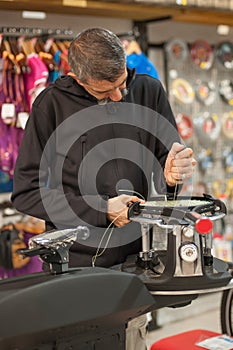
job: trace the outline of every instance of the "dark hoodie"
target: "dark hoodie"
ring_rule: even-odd
[[[128,94],[123,101],[99,106],[96,99],[87,92],[71,76],[61,76],[54,83],[49,85],[35,100],[26,128],[15,168],[12,200],[14,205],[19,211],[46,220],[47,229],[76,227],[82,225],[90,227],[90,237],[84,241],[81,236],[79,241],[72,246],[70,253],[70,266],[90,266],[92,257],[96,252],[102,236],[106,237],[101,246],[109,248],[96,260],[96,265],[109,266],[123,262],[127,255],[140,251],[140,228],[138,224],[132,223],[121,228],[114,228],[113,232],[105,230],[109,223],[106,216],[107,206],[107,199],[123,193],[130,194],[139,193],[147,199],[151,192],[151,173],[154,172],[154,184],[158,193],[172,192],[173,188],[166,186],[163,171],[167,155],[172,143],[179,140],[175,120],[162,85],[159,81],[145,75],[135,75],[134,71],[129,71],[127,84]]]

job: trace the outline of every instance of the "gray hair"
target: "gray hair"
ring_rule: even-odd
[[[69,48],[68,57],[69,63],[71,70],[82,82],[87,83],[88,79],[99,80],[106,80],[114,83],[124,72],[126,64],[126,54],[123,46],[119,38],[115,34],[108,30],[101,28],[91,28],[80,32],[71,43]]]

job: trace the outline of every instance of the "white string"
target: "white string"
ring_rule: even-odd
[[[112,220],[104,232],[98,246],[95,254],[92,258],[92,267],[95,267],[95,265],[97,257],[100,257],[106,250],[111,237],[113,232],[114,226],[112,227],[105,245],[102,251],[100,253],[100,248],[104,238],[108,231],[111,226],[112,225],[113,225],[116,220],[122,215],[125,208],[124,208],[117,217],[114,218],[114,220]]]
[[[112,227],[108,237],[105,245],[102,251],[100,253],[100,248],[103,241],[109,229],[114,223],[122,214],[124,212],[125,208],[124,208],[116,218],[111,222],[110,223],[104,232],[102,236],[98,246],[95,254],[92,258],[92,267],[95,267],[95,265],[97,257],[100,257],[106,250],[111,237],[113,232],[114,226]],[[143,195],[136,191],[133,190],[123,189],[118,190],[122,192],[127,192],[134,193],[141,197],[144,201],[146,201]]]
[[[177,192],[178,188],[177,190],[178,184],[177,180],[176,182],[174,191],[173,200],[175,200],[177,195]]]
[[[117,190],[120,192],[124,192],[122,191],[127,192],[134,193],[141,197],[144,201],[146,201],[145,197],[141,194],[138,192],[134,190],[122,189]]]

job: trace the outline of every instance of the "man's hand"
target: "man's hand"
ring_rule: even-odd
[[[136,196],[131,196],[123,194],[122,195],[115,197],[109,199],[108,201],[107,216],[109,221],[114,222],[114,226],[120,227],[125,225],[129,223],[130,221],[128,218],[128,208],[131,203],[135,202],[139,202],[144,203],[144,201]]]
[[[166,181],[169,186],[174,186],[174,185],[183,183],[186,179],[191,178],[194,170],[194,168],[197,162],[193,157],[193,151],[191,148],[187,148],[183,145],[177,142],[175,142],[172,147],[168,154],[164,170],[164,174]]]

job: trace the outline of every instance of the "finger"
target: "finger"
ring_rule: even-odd
[[[192,166],[195,166],[197,163],[196,159],[192,158]]]
[[[117,217],[116,218],[114,221],[114,225],[118,227],[124,226],[125,225],[129,223],[131,221],[128,218],[128,209],[124,209],[126,210],[122,211],[122,213]]]
[[[190,172],[185,172],[177,174],[176,172],[176,174],[172,174],[173,179],[179,181],[183,181],[188,179],[192,177],[193,173],[192,171]]]
[[[145,201],[140,198],[136,196],[129,196],[128,198],[124,198],[122,202],[124,204],[127,206],[128,206],[133,203],[138,202],[142,203]]]
[[[124,226],[129,223],[130,223],[130,220],[126,219],[124,220],[116,220],[114,223],[114,224],[116,227],[120,227]]]
[[[185,148],[179,152],[175,155],[174,159],[186,159],[184,158],[188,159],[192,158],[193,154],[193,150],[190,148]]]
[[[171,169],[172,167],[173,169],[173,167],[178,169],[179,171],[186,168],[186,169],[190,168],[190,169],[192,168],[192,164],[191,159],[183,158],[181,159],[179,159],[173,160],[172,165]]]
[[[119,196],[120,199],[122,203],[127,204],[128,201],[135,201],[142,200],[136,196],[126,195],[127,194],[123,194]]]
[[[177,142],[175,142],[175,144],[174,142],[170,151],[170,154],[175,158],[178,153],[185,149],[185,145],[181,144]]]
[[[176,169],[177,172],[182,173],[193,172],[194,168],[196,164],[196,161],[192,161],[192,159],[191,159],[183,158],[185,159],[174,160],[172,166],[172,170]]]
[[[184,179],[191,178],[193,174],[193,167],[190,165],[186,166],[179,166],[181,167],[173,166],[171,169],[171,175],[174,180],[176,180],[183,181]]]
[[[185,150],[187,154],[188,157],[192,157],[193,155],[193,149],[188,147],[185,149]]]
[[[129,201],[132,196],[124,194],[122,194],[117,197],[115,198],[118,198],[121,202],[121,203],[125,204]]]

